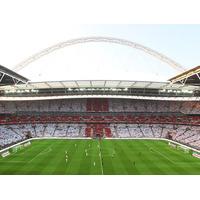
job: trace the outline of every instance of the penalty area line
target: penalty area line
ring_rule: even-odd
[[[151,149],[155,152],[163,157],[169,161],[174,164],[177,164],[172,160],[167,157],[167,156],[160,152],[156,150],[148,145],[144,144],[144,146],[145,146],[150,149]]]
[[[52,144],[50,145],[46,148],[40,152],[30,160],[27,162],[29,163],[33,161],[34,159],[43,154],[50,152],[52,149],[49,148],[54,144]],[[50,151],[46,152],[45,151],[47,150],[50,149]]]
[[[152,148],[152,150],[159,154],[166,159],[172,163],[174,164],[176,163],[167,157],[167,156],[160,152]]]

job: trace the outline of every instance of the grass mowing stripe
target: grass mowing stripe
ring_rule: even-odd
[[[47,152],[45,152],[45,151],[50,149],[53,144],[54,143],[50,144],[47,148],[44,149],[35,156],[30,160],[27,162],[30,163],[31,162],[39,156]]]
[[[149,141],[145,141],[146,144],[145,145],[154,153],[156,154],[154,155],[158,155],[160,156],[160,169],[161,167],[163,168],[171,174],[184,174],[186,173],[185,169],[181,167],[182,166],[177,167],[175,162],[173,162],[167,157],[162,155],[165,155],[165,152],[160,153],[157,151],[162,151],[163,147],[160,147],[156,152],[155,150],[156,146],[155,148],[155,143],[149,143],[147,142]],[[169,152],[168,155],[169,156],[170,156]],[[162,164],[161,162],[162,160],[163,162]],[[164,167],[162,166],[163,164],[164,166]],[[152,144],[153,144],[153,148],[152,145]],[[181,168],[183,169],[180,169]]]
[[[100,140],[102,141],[94,140],[71,140],[53,139],[51,140],[45,139],[43,140],[38,140],[32,141],[32,145],[8,156],[4,158],[0,158],[0,174],[102,174],[101,161],[103,162],[103,174],[200,174],[200,162],[198,158],[193,158],[191,154],[186,154],[180,150],[170,148],[167,143],[163,141],[137,140]],[[87,149],[88,155],[87,157],[85,151]],[[101,148],[97,148],[99,144]]]
[[[155,143],[154,147],[160,149],[160,151],[161,151],[166,154],[167,151],[170,158],[171,156],[175,162],[176,168],[178,168],[178,172],[182,174],[194,174],[199,173],[200,166],[200,162],[194,162],[195,160],[195,158],[188,153],[184,153],[183,151],[175,149],[169,148],[168,144],[166,143]],[[198,159],[197,159],[198,161],[200,160]],[[192,162],[192,166],[191,164]],[[162,147],[164,148],[161,148]]]
[[[79,165],[78,173],[81,174],[88,174],[88,173],[90,174],[91,169],[92,165],[91,161],[91,157],[88,152],[88,141],[87,141],[82,144],[84,144],[82,152],[80,153],[80,157],[81,159]]]
[[[115,145],[118,150],[119,158],[122,164],[123,165],[126,172],[126,174],[133,174],[135,169],[135,171],[136,171],[135,167],[132,162],[130,158],[127,155],[127,151],[126,153],[123,147],[124,146],[119,144],[121,144],[120,142],[116,142],[116,144]],[[134,171],[133,169],[134,167]]]
[[[50,157],[49,154],[43,154],[40,156],[36,156],[39,155],[40,155],[40,153],[45,152],[48,148],[52,147],[52,149],[54,145],[56,145],[55,141],[54,143],[46,141],[48,142],[44,144],[46,148],[42,150],[44,151],[41,151],[37,153],[39,154],[34,155],[34,156],[31,160],[29,159],[26,164],[25,164],[23,168],[19,169],[21,175],[22,174],[30,174],[28,175],[40,174],[40,173],[47,164],[48,164],[49,158]],[[16,174],[20,173],[17,170]],[[42,144],[40,144],[41,146],[42,148]]]
[[[69,148],[74,145],[73,141],[72,140],[68,141],[69,140],[64,141],[60,140],[57,140],[52,148],[52,151],[45,162],[46,163],[41,172],[39,173],[42,174],[53,174],[57,175],[62,174],[66,174],[67,163],[66,162],[66,151],[69,152]]]
[[[104,168],[102,155],[101,145],[101,141],[98,141],[99,157],[100,161],[101,173],[103,176],[104,174],[104,173],[103,166]]]
[[[52,163],[48,163],[52,165],[52,170],[53,170],[52,174],[59,175],[60,175],[64,174],[67,162],[66,164],[66,155],[65,150],[66,152],[66,146],[70,145],[69,144],[67,141],[67,144],[63,143],[63,141],[60,143],[58,143],[55,149],[57,150],[56,155],[56,157],[55,155]]]
[[[152,148],[152,150],[166,159],[173,164],[175,164],[175,162],[174,161],[170,159],[165,155],[159,151],[158,151],[154,148]]]
[[[71,140],[71,143],[67,150],[67,154],[68,156],[66,164],[65,174],[71,174],[70,170],[71,168],[72,166],[73,168],[73,162],[72,164],[73,158],[77,150],[77,146],[75,149],[75,145],[74,140]]]
[[[91,147],[89,151],[89,155],[91,155],[91,165],[93,166],[90,171],[90,174],[94,174],[99,175],[101,174],[101,169],[100,171],[101,166],[100,165],[98,153],[99,151],[97,147],[98,142],[95,140],[90,140],[91,145],[89,146]]]
[[[11,163],[5,163],[4,168],[5,169],[0,168],[0,174],[23,174],[23,171],[26,171],[27,167],[26,168],[27,162],[30,156],[35,155],[34,153],[35,151],[38,152],[40,151],[48,145],[48,142],[46,141],[41,142],[43,143],[35,143],[28,149],[32,148],[32,152],[31,150],[27,155],[27,152],[24,156],[20,157],[16,156],[20,151],[19,151],[13,155],[11,153],[11,160],[10,157],[3,158],[3,160],[9,160],[7,161],[13,160],[11,161],[21,160],[26,161],[23,163],[16,163],[13,167],[13,164]],[[2,168],[2,165],[1,166]]]
[[[83,149],[84,145],[84,141],[80,140],[76,140],[72,142],[74,142],[74,152],[72,152],[72,155],[70,155],[71,158],[68,169],[68,173],[73,175],[73,174],[75,175],[80,173],[81,174],[79,171],[81,160],[81,156],[79,156],[83,153],[84,149],[83,151],[84,147]]]
[[[126,165],[127,165],[126,168],[127,170],[127,166],[130,166],[130,171],[128,171],[130,175],[131,174],[140,174],[138,168],[138,155],[128,147],[128,140],[125,144],[122,140],[121,142],[117,143],[118,144],[121,146],[121,149],[124,155],[127,159],[128,161]]]
[[[138,174],[153,174],[151,173],[155,171],[148,167],[147,161],[148,160],[144,159],[146,153],[146,149],[144,145],[139,142],[139,143],[135,141],[130,140],[128,145],[127,145],[129,148],[131,152],[136,151],[136,152],[138,155],[138,160],[136,162],[136,166],[138,170]]]
[[[110,143],[106,140],[102,140],[102,144],[101,142],[102,148],[102,157],[103,161],[104,165],[103,163],[104,170],[104,174],[114,174],[116,173],[113,165],[113,159],[115,159],[111,157],[111,149],[115,149],[114,148],[111,142]]]
[[[150,144],[149,145],[148,140],[145,140],[144,143],[147,147],[149,150],[150,151],[152,152],[152,157],[153,155],[156,156],[158,159],[157,158],[159,165],[162,170],[166,171],[171,174],[175,174],[179,173],[179,172],[175,165],[175,162],[172,162],[169,158],[168,159],[169,155],[168,153],[168,157],[162,155],[166,155],[163,153],[165,152],[161,153],[158,151],[162,151],[163,147],[160,147],[156,152],[155,147],[155,140],[154,143]]]
[[[68,169],[70,165],[71,160],[73,156],[73,152],[74,153],[76,149],[73,149],[75,148],[74,143],[74,141],[72,140],[68,140],[68,143],[66,144],[65,155],[65,163],[64,170],[64,174],[69,174]],[[67,161],[66,158],[66,154],[67,156]]]
[[[153,174],[157,175],[158,174],[165,174],[164,170],[158,165],[161,163],[156,161],[158,160],[156,156],[150,152],[148,147],[145,145],[145,141],[141,141],[141,139],[139,145],[145,150],[142,154],[141,158],[140,158],[142,162],[145,166],[147,169],[147,171],[145,171],[141,170],[141,173],[144,174],[152,175]]]

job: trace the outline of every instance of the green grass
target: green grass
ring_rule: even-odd
[[[129,174],[146,175],[167,174],[171,175],[176,174],[200,174],[200,161],[198,158],[194,158],[191,154],[170,147],[167,142],[163,141],[141,140],[74,140],[45,139],[43,140],[35,140],[31,142],[31,146],[25,148],[4,158],[0,157],[0,174],[48,174],[68,174],[72,175],[85,174],[95,174],[99,175],[103,174],[107,175],[114,174],[125,175]],[[67,150],[68,159],[66,163],[66,152]],[[86,148],[87,150],[88,156],[86,156]]]

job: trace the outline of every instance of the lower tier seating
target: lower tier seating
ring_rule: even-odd
[[[132,124],[112,123],[108,124],[102,123],[103,124],[91,123],[87,124],[79,123],[39,123],[37,124],[33,123],[31,124],[14,124],[10,125],[8,124],[4,125],[0,125],[0,147],[2,148],[24,140],[30,138],[41,137],[57,137],[82,138],[86,137],[97,138],[105,137],[120,138],[167,138],[178,142],[195,148],[200,149],[200,126],[170,124]]]
[[[112,134],[110,129],[109,124],[87,124],[87,128],[85,130],[85,135],[88,137],[112,137]]]

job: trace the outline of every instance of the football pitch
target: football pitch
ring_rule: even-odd
[[[200,159],[193,157],[191,153],[187,153],[169,146],[167,141],[143,140],[120,140],[111,139],[107,140],[87,139],[83,140],[79,139],[44,139],[40,140],[35,140],[31,141],[31,145],[12,153],[8,156],[4,158],[0,157],[0,175],[9,175],[13,174],[20,175],[27,175],[31,174],[36,175],[111,175],[129,175],[172,175],[181,174],[185,175],[196,174],[200,174]]]

